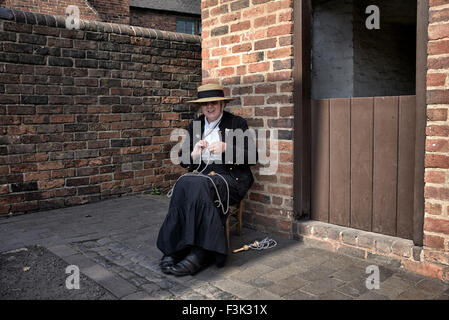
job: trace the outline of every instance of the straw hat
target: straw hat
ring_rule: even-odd
[[[232,98],[228,98],[224,97],[224,91],[222,86],[217,84],[208,84],[198,87],[198,100],[188,101],[190,103],[202,103],[214,101],[230,101],[234,99]]]

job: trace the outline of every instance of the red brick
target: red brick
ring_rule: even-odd
[[[292,24],[286,24],[284,25],[269,27],[267,31],[267,37],[271,37],[283,35],[292,34],[293,28]]]
[[[292,79],[292,71],[277,71],[279,72],[268,73],[267,76],[267,81],[272,82],[282,81],[286,81]]]
[[[445,137],[449,137],[449,126],[441,125],[442,126],[435,125],[431,125],[426,128],[426,134],[427,136],[438,137],[436,136]]]
[[[240,42],[240,35],[232,35],[228,36],[224,36],[220,39],[221,43],[222,46],[236,43]]]
[[[444,155],[430,154],[426,154],[425,159],[425,166],[429,168],[431,167],[440,168],[449,168],[449,156]]]
[[[250,21],[242,21],[244,22],[239,22],[235,24],[232,24],[230,29],[232,34],[233,31],[234,32],[243,31],[241,30],[246,30],[250,29],[251,25]]]
[[[447,119],[447,109],[427,109],[427,120],[432,121],[446,121]]]
[[[277,39],[275,38],[270,38],[268,39],[260,40],[255,42],[254,46],[254,50],[258,50],[271,49],[276,47],[277,43]]]
[[[65,180],[63,179],[56,179],[58,180],[40,181],[38,183],[39,189],[42,190],[59,188],[64,186],[65,182]]]
[[[430,90],[432,91],[427,91],[427,103],[430,104],[444,104],[449,103],[449,90]]]
[[[438,41],[430,41],[428,44],[428,54],[430,55],[434,55],[445,54],[449,53],[449,40],[440,40]]]
[[[275,24],[276,24],[276,15],[274,14],[271,15],[257,18],[254,21],[254,28],[260,28]]]
[[[243,105],[246,106],[260,105],[264,105],[265,96],[246,96],[244,97],[243,98]]]
[[[426,151],[431,152],[449,152],[449,142],[448,140],[436,139],[427,139],[426,142]]]
[[[430,247],[436,249],[444,249],[444,238],[438,236],[428,235],[424,235],[424,246]]]
[[[429,40],[434,40],[446,38],[449,38],[449,24],[439,24],[437,25],[430,25],[428,29],[428,34]]]
[[[428,59],[428,69],[443,69],[448,67],[449,65],[449,57],[438,57],[434,58],[430,57]]]
[[[232,53],[236,53],[247,52],[252,50],[252,44],[250,43],[246,43],[244,44],[236,45],[232,47]]]
[[[432,183],[437,183],[441,184],[445,182],[445,174],[444,172],[434,171],[426,171],[425,174],[425,182]]]
[[[39,172],[32,172],[24,173],[24,180],[25,182],[30,181],[35,181],[48,180],[50,177],[50,171],[43,171]]]
[[[425,207],[425,212],[432,215],[441,215],[442,211],[442,208],[441,204],[437,204],[426,202]]]
[[[292,48],[290,47],[284,47],[276,50],[268,51],[267,55],[268,59],[277,59],[281,58],[290,57],[293,55]]]
[[[248,67],[248,72],[251,73],[264,72],[269,70],[270,66],[270,62],[259,62],[261,63],[251,64]]]
[[[444,86],[446,81],[447,74],[443,74],[431,73],[432,74],[427,74],[427,86]]]
[[[426,217],[424,223],[424,230],[427,231],[449,235],[449,220],[438,219]]]
[[[38,170],[50,170],[59,169],[63,168],[63,164],[62,161],[56,161],[54,162],[39,163],[38,166]]]
[[[236,55],[236,56],[223,57],[221,60],[221,65],[224,66],[233,66],[239,64],[240,64],[240,56]]]
[[[403,264],[404,269],[410,271],[426,276],[439,279],[441,280],[443,275],[443,267],[441,266],[427,263],[423,263],[410,260],[403,260],[402,264]]]

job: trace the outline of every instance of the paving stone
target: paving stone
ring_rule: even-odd
[[[302,291],[316,295],[320,295],[344,285],[344,282],[336,279],[328,278],[323,278],[325,279],[320,279],[313,282],[301,288],[301,292]]]
[[[418,282],[415,286],[420,289],[426,290],[432,293],[438,293],[436,294],[442,293],[449,289],[449,285],[445,284],[442,282],[438,280],[430,279],[422,279],[422,280]]]
[[[406,281],[397,277],[393,275],[385,281],[384,281],[379,285],[379,289],[376,289],[376,293],[386,296],[390,299],[394,299],[398,297],[399,295],[407,290],[412,287],[413,284],[408,281]]]
[[[336,272],[332,274],[333,278],[348,282],[356,278],[365,278],[369,276],[370,275],[366,274],[366,269],[363,267],[358,266],[354,265],[350,265],[350,266],[342,270]]]
[[[278,239],[272,235],[244,228],[242,237],[231,235],[233,247],[269,237],[275,238],[278,244],[275,248],[262,251],[251,250],[243,253],[230,255],[224,268],[218,268],[213,265],[193,276],[177,277],[163,274],[157,266],[162,254],[156,247],[157,234],[166,214],[169,199],[130,196],[108,200],[98,203],[44,212],[37,215],[16,216],[3,223],[0,219],[0,252],[26,246],[16,235],[23,235],[23,240],[41,242],[62,256],[66,256],[72,263],[81,265],[81,270],[91,267],[92,277],[123,281],[114,287],[113,283],[103,284],[126,299],[230,299],[270,299],[274,298],[291,299],[414,299],[418,298],[447,300],[449,290],[442,282],[426,278],[398,268],[397,260],[377,255],[369,255],[366,260],[337,253],[290,239]],[[370,275],[365,273],[367,265],[378,265],[380,272],[381,290],[367,290],[365,280]],[[83,219],[88,213],[92,217]],[[351,241],[349,235],[344,239]]]
[[[449,300],[449,295],[443,294],[440,295],[436,297],[435,296],[435,300]]]
[[[245,297],[243,297],[244,299],[257,300],[281,300],[281,296],[273,293],[261,288],[257,288],[255,293],[251,293],[251,294]]]
[[[223,291],[215,286],[208,283],[200,282],[202,283],[198,283],[198,285],[191,285],[190,283],[186,283],[186,285],[202,295],[209,297],[215,298],[217,296],[223,293]]]
[[[262,277],[259,277],[252,279],[247,283],[249,284],[256,287],[260,288],[264,288],[270,286],[274,284],[274,282],[269,280]]]
[[[318,298],[321,300],[353,300],[353,298],[340,292],[334,290],[329,292],[328,292],[319,296]]]
[[[345,256],[338,256],[337,254],[337,256],[326,261],[321,264],[321,265],[331,269],[336,270],[335,271],[344,269],[354,264],[354,261]]]
[[[239,282],[232,280],[219,280],[214,282],[214,285],[218,287],[220,289],[224,291],[228,292],[241,298],[247,297],[251,295],[256,293],[257,289],[250,285]]]
[[[266,274],[264,274],[264,278],[276,282],[287,278],[293,275],[297,275],[301,273],[303,271],[300,267],[295,264],[291,264],[289,265],[275,270]]]
[[[299,275],[302,279],[310,281],[313,281],[329,277],[329,275],[330,275],[336,271],[332,269],[322,265],[318,265],[317,267],[311,269],[306,272],[300,273]]]
[[[282,297],[283,299],[288,300],[316,300],[319,298],[316,296],[312,295],[308,293],[303,292],[299,289],[298,289]]]
[[[50,250],[50,251],[63,258],[69,256],[77,254],[78,252],[74,250],[70,247],[66,245],[59,245],[57,246],[50,246],[46,248]]]
[[[265,287],[265,291],[266,290],[280,296],[283,296],[288,294],[309,283],[307,282],[305,282],[301,284],[303,285],[296,285],[298,286],[291,285],[287,285],[279,283],[273,283],[272,285]]]
[[[208,298],[204,296],[194,292],[190,292],[190,293],[185,294],[180,297],[183,300],[205,300]]]
[[[63,257],[64,260],[71,265],[75,265],[83,271],[85,269],[93,266],[97,264],[93,261],[84,256],[83,254],[78,253],[73,255]]]
[[[356,300],[388,300],[390,299],[386,296],[376,293],[375,290],[370,290],[356,298]]]
[[[147,292],[143,291],[139,291],[126,296],[120,299],[123,300],[151,300],[151,297]]]
[[[129,278],[125,278],[125,280],[126,280],[132,284],[138,287],[139,287],[149,282],[148,281],[148,280],[144,278],[134,276],[136,277]],[[120,273],[119,274],[120,276]]]
[[[361,279],[360,278],[353,280],[338,288],[335,290],[342,293],[353,297],[357,297],[363,294],[368,291],[368,289],[365,282],[365,279]]]
[[[141,284],[141,288],[148,293],[152,293],[160,290],[160,287],[157,285],[153,283],[147,283],[142,285]]]
[[[434,293],[430,293],[429,291],[414,287],[413,287],[399,295],[396,299],[399,300],[429,300],[437,297],[439,295]]]
[[[121,298],[137,291],[136,287],[127,281],[123,279],[104,268],[98,265],[93,265],[95,266],[80,270],[90,278],[94,280],[108,290],[117,297]]]
[[[248,282],[260,276],[268,273],[274,270],[274,268],[259,264],[252,267],[248,268],[241,272],[233,274],[233,275],[229,277],[232,279]]]

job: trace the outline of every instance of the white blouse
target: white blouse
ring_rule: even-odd
[[[207,141],[209,145],[213,143],[218,141],[221,142],[221,137],[219,131],[219,127],[218,123],[219,123],[223,115],[223,112],[218,119],[210,123],[208,121],[206,117],[205,118],[205,124],[204,128],[203,137],[205,136],[206,137],[202,139],[206,141]],[[205,162],[210,161],[210,162],[218,160],[221,161],[223,155],[219,154],[215,154],[208,152],[210,151],[205,151],[202,155],[202,160]]]

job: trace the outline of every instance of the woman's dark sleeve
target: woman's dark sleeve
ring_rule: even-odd
[[[193,150],[193,122],[190,122],[190,123],[187,129],[187,133],[188,133],[180,151],[178,153],[180,164],[183,168],[187,168],[189,169],[189,171],[192,166],[193,162],[193,157],[192,159],[191,154]],[[188,150],[189,153],[187,157],[185,154],[183,158],[183,155],[183,150]],[[190,160],[185,161],[184,158]]]

